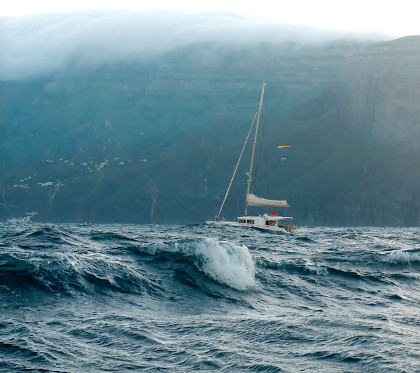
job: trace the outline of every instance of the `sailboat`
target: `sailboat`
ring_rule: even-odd
[[[291,224],[293,218],[285,215],[277,215],[274,211],[261,215],[248,215],[248,208],[251,206],[275,207],[287,209],[289,206],[286,200],[273,200],[259,197],[251,192],[251,187],[253,175],[255,151],[258,137],[258,132],[260,123],[261,113],[266,83],[262,83],[261,95],[258,109],[251,124],[250,128],[231,179],[224,198],[218,213],[213,220],[207,220],[205,224],[244,226],[273,231],[290,231],[294,228]],[[245,200],[245,208],[244,215],[237,218],[237,221],[231,221],[221,220],[220,216],[234,179],[248,140],[256,119],[256,123],[249,170],[247,173],[248,179]]]

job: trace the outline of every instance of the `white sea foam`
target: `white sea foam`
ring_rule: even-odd
[[[420,262],[420,254],[418,251],[414,252],[400,251],[396,251],[386,254],[386,255],[384,259],[385,262],[394,263],[409,263]]]
[[[32,218],[38,214],[37,212],[32,212],[28,213],[25,213],[26,216],[24,217],[8,219],[7,222],[9,224],[21,224],[30,222]]]
[[[197,244],[195,249],[194,256],[199,259],[196,263],[197,267],[208,276],[217,281],[238,290],[245,290],[255,286],[255,269],[253,260],[246,246],[241,246],[231,242],[222,241],[212,238],[206,238]]]
[[[328,275],[328,269],[314,263],[310,260],[306,260],[305,263],[305,269],[309,271],[310,272],[314,273],[317,275]]]

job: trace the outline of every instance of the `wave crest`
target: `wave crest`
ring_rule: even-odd
[[[405,251],[396,251],[388,253],[387,253],[383,259],[383,261],[390,263],[403,264],[405,264],[420,263],[420,254],[417,250],[413,252]]]
[[[245,290],[255,286],[255,267],[251,256],[246,246],[240,246],[230,242],[224,241],[219,241],[213,238],[206,238],[197,245],[196,253],[204,259],[197,267],[203,272],[215,280],[238,290]]]

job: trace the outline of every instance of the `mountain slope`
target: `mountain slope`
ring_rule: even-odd
[[[420,37],[410,37],[383,43],[367,43],[340,41],[321,46],[267,43],[245,46],[222,43],[199,43],[177,48],[152,61],[115,63],[91,69],[71,67],[57,74],[18,81],[1,82],[0,156],[0,217],[5,219],[36,210],[41,220],[113,222],[201,222],[217,212],[257,105],[262,80],[268,83],[264,105],[264,146],[254,191],[288,201],[292,208],[289,212],[299,224],[332,225],[420,225],[420,187],[419,155],[420,119]],[[229,219],[243,211],[246,159],[226,205],[225,214]],[[277,150],[276,145],[288,143],[294,147],[286,153]],[[279,162],[282,155],[289,156],[288,162]]]

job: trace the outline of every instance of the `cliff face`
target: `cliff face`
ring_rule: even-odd
[[[1,218],[20,216],[25,212],[37,211],[42,220],[138,222],[200,222],[217,211],[257,104],[262,80],[268,83],[264,109],[265,144],[268,151],[264,167],[270,176],[262,176],[262,169],[256,180],[256,191],[269,181],[271,198],[286,198],[293,208],[290,212],[300,224],[359,225],[420,225],[420,172],[418,167],[420,130],[420,36],[383,43],[336,42],[321,47],[266,43],[247,47],[217,43],[200,43],[177,49],[149,63],[134,62],[105,66],[93,70],[71,69],[37,79],[1,83],[0,162]],[[243,168],[226,206],[225,216],[232,217],[242,212],[245,177]],[[282,143],[294,145],[288,154],[281,154],[275,147]],[[289,156],[288,162],[280,162],[281,155]]]
[[[415,139],[420,139],[420,128],[419,124],[420,112],[420,107],[417,102],[420,102],[420,80],[419,76],[404,76],[393,71],[387,71],[376,77],[366,75],[359,78],[352,92],[351,111],[351,116],[352,124],[367,129],[373,138],[385,141],[389,141],[414,151],[418,151],[420,146],[420,142]]]

